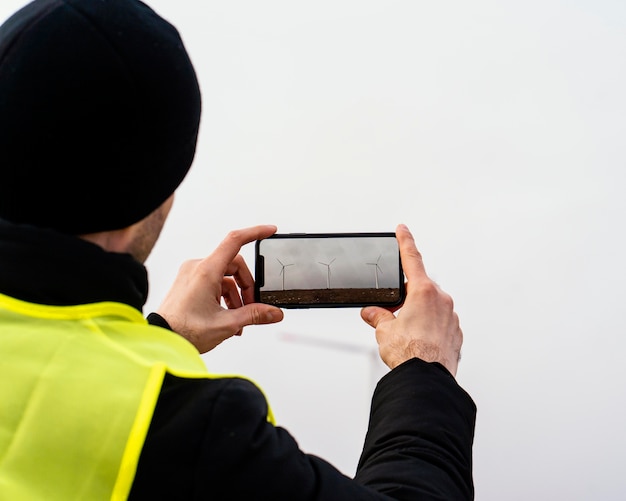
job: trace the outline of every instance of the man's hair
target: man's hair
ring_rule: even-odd
[[[35,0],[17,12],[0,27],[0,218],[14,222],[49,228],[71,234],[80,234],[124,228],[142,219],[165,201],[181,183],[193,161],[200,119],[201,99],[195,71],[177,30],[142,2],[135,0]]]

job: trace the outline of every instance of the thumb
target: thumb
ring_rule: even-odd
[[[253,303],[233,309],[224,309],[221,313],[225,320],[222,331],[225,336],[220,342],[231,336],[241,336],[243,332],[244,327],[251,325],[269,324],[278,322],[283,319],[283,312],[279,308],[272,306],[259,303]]]
[[[361,315],[362,319],[372,327],[376,328],[381,321],[391,320],[391,319],[395,318],[394,314],[390,311],[384,308],[372,306],[373,307],[366,307],[361,310]]]
[[[252,303],[236,309],[228,311],[237,315],[239,325],[242,328],[248,325],[255,325],[270,324],[280,322],[284,316],[283,311],[279,308],[261,303]]]

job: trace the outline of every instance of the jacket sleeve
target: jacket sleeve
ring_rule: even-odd
[[[264,395],[253,383],[241,378],[187,379],[167,375],[140,458],[130,499],[202,501],[211,500],[333,501],[338,500],[464,500],[473,497],[471,458],[475,408],[470,398],[443,367],[414,359],[396,368],[380,381],[373,397],[370,423],[356,477],[350,479],[321,458],[303,452],[288,431],[267,422],[268,406]]]
[[[283,428],[274,426],[267,421],[267,403],[264,396],[251,382],[235,379],[221,392],[211,419],[207,424],[204,450],[206,455],[200,462],[213,479],[207,499],[234,500],[252,499],[257,500],[321,501],[346,500],[387,500],[392,499],[354,481],[320,458],[302,452],[293,437]]]
[[[460,500],[473,499],[474,493],[472,474],[472,446],[474,433],[476,409],[474,402],[442,365],[413,358],[390,372],[379,382],[373,398],[369,427],[356,475],[357,481],[397,499]]]
[[[471,446],[473,438],[475,407],[470,398],[442,366],[414,359],[391,371],[380,382],[374,395],[369,429],[355,480],[348,478],[322,459],[302,452],[292,437],[283,429],[267,423],[267,405],[264,397],[251,383],[235,382],[221,393],[211,421],[208,425],[206,451],[219,451],[218,455],[208,452],[207,463],[217,476],[220,487],[218,499],[326,500],[421,499],[463,500],[473,498]]]

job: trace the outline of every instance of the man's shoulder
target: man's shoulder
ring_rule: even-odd
[[[234,406],[245,407],[249,411],[266,412],[267,403],[261,390],[251,381],[243,377],[229,376],[198,378],[190,378],[180,377],[166,373],[155,411],[155,419],[164,419],[203,420],[220,413],[222,408],[229,408]]]
[[[211,477],[211,464],[226,450],[222,443],[225,437],[249,437],[260,423],[267,420],[267,403],[263,394],[255,384],[245,378],[232,377],[185,378],[166,374],[140,458],[131,499],[145,499],[147,495],[173,499],[192,499],[194,490],[197,486],[198,475],[205,479]]]

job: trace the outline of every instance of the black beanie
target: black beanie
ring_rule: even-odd
[[[180,184],[191,165],[195,152],[201,109],[200,93],[194,69],[176,29],[144,4],[136,0],[35,0],[16,13],[0,27],[0,219],[49,228],[74,235],[124,228],[142,219],[164,202]]]

